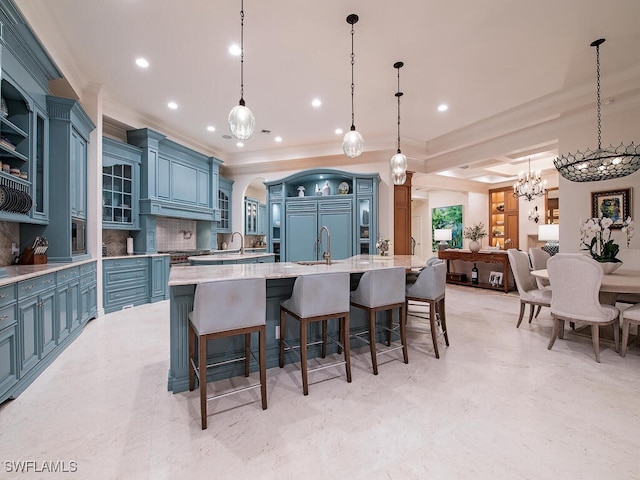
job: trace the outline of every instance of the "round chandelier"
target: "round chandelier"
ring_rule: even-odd
[[[589,46],[596,47],[597,83],[597,117],[598,147],[594,150],[588,149],[584,152],[569,153],[554,160],[554,164],[559,173],[568,180],[576,182],[599,181],[623,177],[632,174],[640,168],[640,145],[636,146],[633,142],[627,146],[621,144],[617,147],[610,146],[604,150],[601,145],[601,108],[600,85],[600,62],[599,49],[601,44],[605,42],[605,39],[599,39],[592,42]]]
[[[353,25],[358,22],[359,18],[357,14],[349,14],[346,19],[347,23],[351,25],[351,125],[350,130],[344,136],[342,145],[344,154],[350,158],[355,158],[362,154],[364,146],[364,141],[362,135],[356,130],[354,122],[354,65],[355,61],[354,48],[354,29]]]

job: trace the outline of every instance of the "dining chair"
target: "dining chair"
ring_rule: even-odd
[[[188,340],[189,362],[189,391],[195,390],[195,377],[198,377],[201,409],[201,429],[207,429],[207,401],[229,395],[260,387],[261,391],[262,410],[267,409],[266,370],[266,278],[241,278],[223,281],[202,283],[196,286],[193,309],[189,314],[189,336]],[[212,395],[207,395],[207,370],[214,367],[244,360],[244,373],[247,378],[250,374],[250,362],[252,357],[258,361],[260,382]],[[233,336],[244,336],[244,357],[226,358],[214,363],[208,363],[207,352],[208,341]],[[251,350],[251,336],[253,332],[258,332],[259,342],[257,359]]]
[[[640,304],[636,304],[622,311],[621,315],[622,319],[622,338],[620,356],[625,357],[627,350],[630,331],[630,327],[633,323],[637,328],[636,339],[640,344]]]
[[[557,254],[550,258],[547,264],[549,279],[553,289],[553,294],[551,304],[551,313],[554,321],[552,334],[548,347],[550,351],[557,337],[563,338],[565,321],[587,324],[591,326],[592,341],[596,360],[600,364],[599,331],[599,326],[612,325],[616,352],[619,352],[619,311],[616,307],[600,303],[599,294],[603,273],[601,266],[594,260],[582,254],[566,254]]]
[[[517,325],[517,329],[520,325],[523,318],[526,305],[530,306],[529,318],[528,322],[531,323],[534,316],[534,307],[538,306],[537,317],[542,306],[549,307],[551,303],[551,290],[539,288],[535,278],[531,275],[531,271],[528,254],[524,252],[516,249],[508,249],[507,253],[520,299],[520,310]]]
[[[419,269],[412,270],[406,273],[405,280],[406,285],[412,285],[417,279],[419,274],[424,268],[435,264],[444,262],[445,261],[436,256],[433,256],[426,260],[424,267],[420,267]]]
[[[445,262],[435,262],[423,269],[419,274],[415,284],[406,286],[406,307],[407,317],[412,317],[422,319],[429,320],[429,330],[431,334],[435,355],[439,360],[438,339],[438,325],[441,328],[445,341],[446,346],[449,346],[449,341],[446,320],[445,304],[446,278],[447,267]],[[422,304],[428,305],[428,317],[417,309]],[[412,331],[418,331],[414,327]]]
[[[535,248],[533,247],[529,249],[529,254],[531,265],[533,270],[541,270],[547,268],[547,262],[551,256],[550,254],[541,248]],[[548,289],[550,285],[549,281],[545,279],[535,278],[539,289]]]

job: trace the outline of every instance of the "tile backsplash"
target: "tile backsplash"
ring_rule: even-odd
[[[156,233],[157,237],[157,249],[159,252],[172,251],[183,251],[196,250],[196,221],[164,217],[158,217]]]
[[[19,224],[12,222],[0,222],[0,266],[6,266],[14,263],[14,255],[12,255],[11,250],[12,243],[20,244]]]

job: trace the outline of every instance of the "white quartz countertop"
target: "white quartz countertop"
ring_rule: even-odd
[[[96,261],[95,259],[87,259],[74,262],[64,263],[52,263],[33,265],[12,265],[4,267],[8,276],[0,278],[0,286],[2,286],[20,281],[25,280],[46,274]]]
[[[285,262],[224,265],[175,266],[171,268],[168,286],[192,285],[200,283],[241,278],[253,278],[257,277],[269,279],[290,278],[312,274],[334,272],[362,273],[371,270],[398,267],[407,269],[423,267],[425,262],[416,257],[408,255],[383,256],[369,255],[359,255],[343,260],[335,260],[330,266],[324,263],[313,265],[302,265],[295,262]]]
[[[232,253],[208,255],[204,255],[192,256],[188,257],[188,261],[214,261],[233,260],[237,260],[245,258],[257,258],[261,257],[274,256],[274,253],[256,252],[245,252],[242,256],[239,252],[237,253]]]
[[[110,256],[106,256],[102,257],[103,260],[120,259],[139,257],[147,257],[166,256],[170,256],[170,254],[152,253],[154,254],[136,254],[130,255]]]

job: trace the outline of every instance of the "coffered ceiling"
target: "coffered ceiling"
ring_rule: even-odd
[[[558,146],[553,134],[540,134],[544,126],[570,112],[595,110],[595,53],[588,43],[603,36],[608,40],[601,48],[603,98],[616,108],[628,101],[638,103],[640,79],[640,2],[636,0],[451,0],[331,0],[245,0],[244,98],[256,116],[256,132],[240,147],[228,136],[227,115],[240,97],[240,58],[229,53],[229,46],[240,41],[240,0],[16,0],[18,6],[65,76],[64,89],[69,87],[81,97],[84,91],[100,89],[105,98],[104,116],[131,128],[148,125],[222,159],[228,167],[293,162],[303,157],[330,158],[341,155],[342,135],[334,133],[338,127],[346,132],[350,127],[351,37],[346,15],[356,13],[361,18],[355,27],[355,125],[365,138],[365,150],[390,158],[396,147],[396,60],[405,62],[400,76],[402,149],[410,158],[410,167],[426,177],[440,172],[443,184],[452,179],[493,183],[510,179],[531,160],[533,169],[550,169]],[[150,65],[144,70],[134,64],[138,57],[145,57]],[[310,105],[314,97],[322,101],[320,108]],[[175,111],[166,106],[170,100],[179,104]],[[436,108],[443,103],[450,107],[443,113]]]

